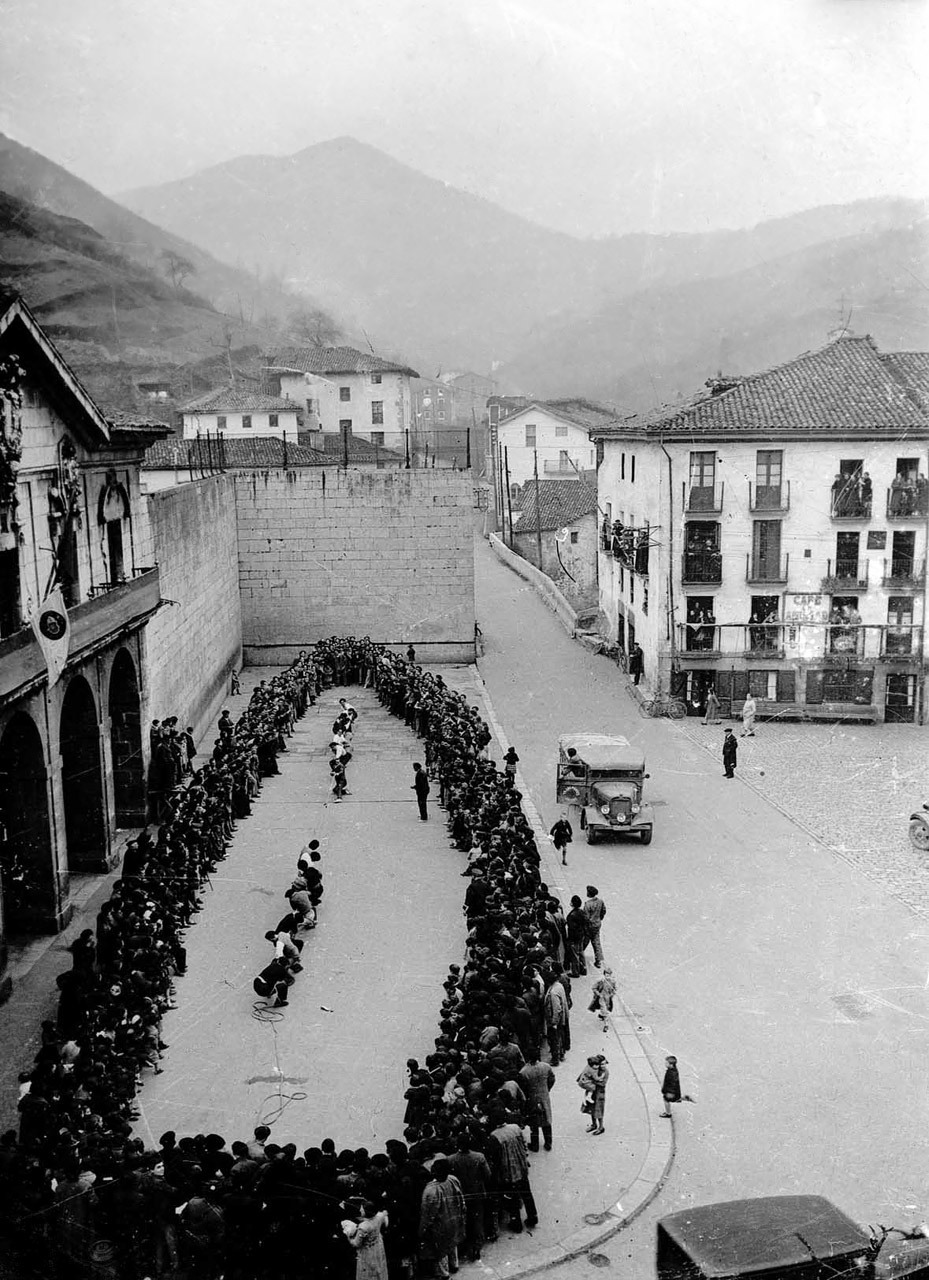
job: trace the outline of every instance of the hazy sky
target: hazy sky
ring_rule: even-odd
[[[922,0],[0,0],[0,129],[111,193],[180,176],[244,153],[287,154],[334,136],[352,134],[427,172],[548,225],[579,234],[736,226],[819,204],[879,195],[927,194],[927,4]]]

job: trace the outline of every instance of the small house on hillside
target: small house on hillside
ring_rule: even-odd
[[[596,465],[595,450],[589,435],[591,428],[603,426],[615,420],[617,415],[613,409],[582,399],[535,400],[499,419],[497,433],[500,450],[499,465],[507,464],[509,485],[521,485],[534,476],[536,464],[540,479],[575,478],[578,470],[590,469]]]
[[[509,502],[512,512],[512,548],[525,559],[538,567],[554,581],[575,607],[596,606],[598,597],[597,571],[598,549],[598,528],[596,471],[590,471],[572,479],[539,480],[537,502],[536,483],[531,480],[513,491]],[[540,532],[541,538],[542,563],[539,567]]]
[[[207,435],[245,438],[255,436],[284,438],[285,434],[295,442],[298,430],[302,425],[302,414],[298,405],[279,396],[233,387],[221,387],[188,402],[181,407],[184,438],[188,440]]]
[[[410,379],[419,375],[407,366],[347,347],[285,348],[270,357],[263,375],[272,387],[306,414],[307,426],[335,437],[342,431],[368,439],[371,443],[402,451],[412,424]]]

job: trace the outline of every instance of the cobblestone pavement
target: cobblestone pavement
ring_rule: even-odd
[[[929,801],[929,729],[902,725],[855,726],[758,722],[755,737],[740,738],[738,771],[742,779],[826,844],[834,854],[868,876],[921,917],[929,919],[929,858],[912,847],[907,834],[910,814]],[[721,730],[693,718],[682,723],[683,732],[715,755],[719,750]]]

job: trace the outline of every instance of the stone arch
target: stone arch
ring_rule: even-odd
[[[71,871],[101,870],[106,864],[106,822],[103,797],[103,779],[97,710],[91,688],[84,676],[76,676],[70,683],[65,693],[61,711],[60,729],[61,780],[67,844],[68,866]]]
[[[57,898],[54,861],[49,818],[46,759],[42,738],[32,718],[24,712],[18,710],[7,723],[0,738],[0,875],[2,883],[5,922],[8,930],[14,932],[27,930],[54,916]]]
[[[131,828],[145,825],[146,819],[145,792],[142,752],[141,717],[141,701],[135,665],[129,652],[122,647],[115,656],[109,682],[109,713],[116,827]]]

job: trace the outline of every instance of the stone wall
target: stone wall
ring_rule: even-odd
[[[289,661],[304,646],[332,634],[367,635],[379,643],[404,646],[413,642],[420,662],[472,661],[474,656],[473,486],[470,473],[449,470],[349,471],[316,469],[296,472],[258,472],[235,476],[245,661],[256,663]]]
[[[148,720],[177,715],[183,725],[193,725],[197,736],[215,716],[228,688],[230,673],[241,665],[242,626],[238,584],[235,490],[233,479],[223,474],[150,494],[147,499],[154,556],[160,568],[162,598],[176,603],[164,605],[147,625]]]

